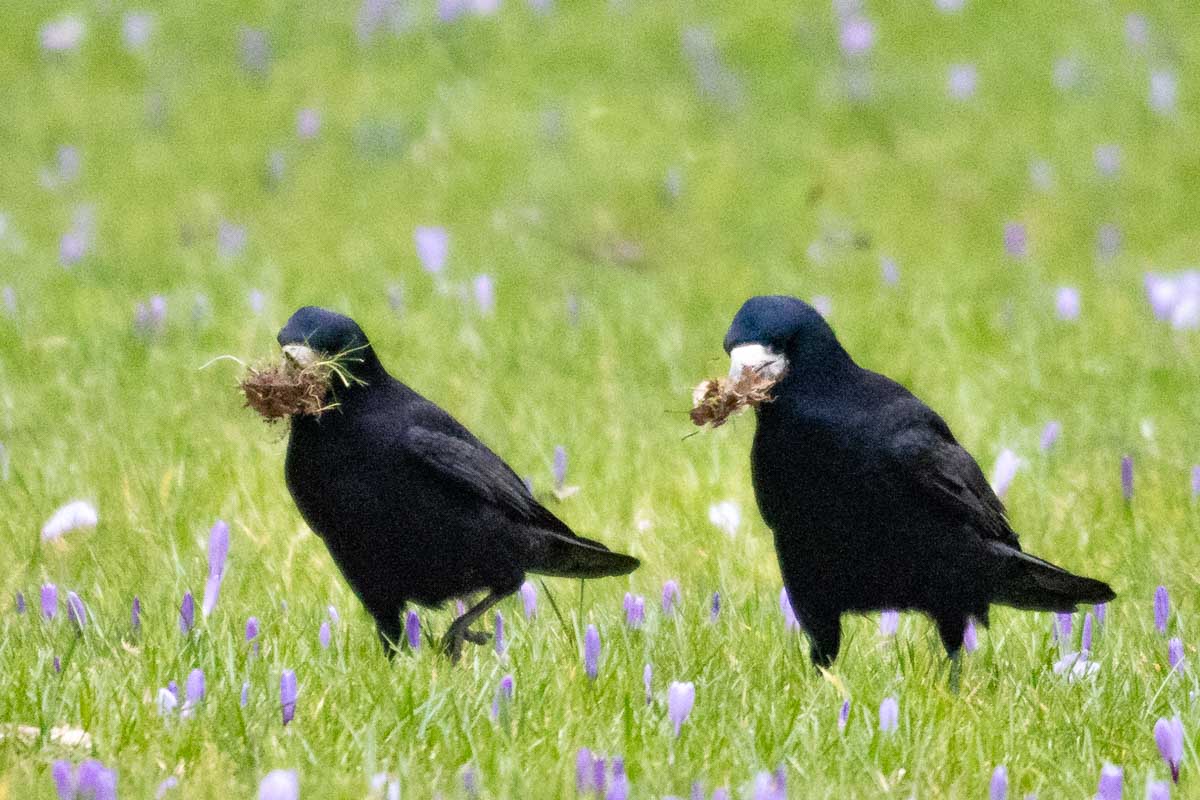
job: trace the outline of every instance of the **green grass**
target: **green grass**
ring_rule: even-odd
[[[785,765],[793,797],[983,797],[993,766],[1007,763],[1015,796],[1088,797],[1106,760],[1125,766],[1127,798],[1167,775],[1150,734],[1156,717],[1181,714],[1190,735],[1179,796],[1197,795],[1196,613],[1200,514],[1188,491],[1188,469],[1200,459],[1200,338],[1153,321],[1141,284],[1144,270],[1194,267],[1200,247],[1197,102],[1200,18],[1184,5],[1150,12],[1150,46],[1131,50],[1124,37],[1125,4],[972,3],[946,16],[925,2],[870,8],[879,39],[868,60],[875,94],[859,105],[841,100],[842,62],[831,4],[564,4],[543,18],[512,0],[493,18],[437,24],[424,6],[408,32],[359,45],[348,4],[166,4],[146,54],[124,52],[116,4],[78,10],[89,26],[80,52],[50,58],[38,50],[38,27],[60,10],[4,0],[0,38],[0,283],[16,290],[16,317],[0,316],[0,438],[12,463],[0,487],[0,592],[35,598],[44,580],[81,594],[92,621],[78,640],[67,622],[0,611],[0,723],[77,726],[91,733],[92,750],[0,739],[0,798],[52,798],[51,761],[96,756],[119,771],[121,797],[147,797],[168,774],[179,775],[178,797],[249,797],[270,768],[297,768],[304,797],[363,798],[373,772],[400,774],[404,797],[463,796],[461,773],[470,764],[486,797],[571,797],[577,748],[625,757],[635,798],[686,795],[693,780],[744,792],[757,772]],[[947,693],[944,656],[928,621],[906,615],[895,640],[880,639],[874,619],[846,619],[847,643],[829,681],[810,668],[801,636],[784,632],[771,536],[756,514],[747,466],[752,417],[688,439],[687,398],[696,381],[725,370],[720,337],[741,300],[762,291],[832,298],[832,324],[859,362],[898,378],[940,411],[987,471],[1005,446],[1025,459],[1007,501],[1029,550],[1112,582],[1119,594],[1097,639],[1098,675],[1072,685],[1055,676],[1049,617],[1000,610],[965,665],[961,695]],[[629,579],[548,583],[568,621],[521,619],[519,600],[507,600],[508,655],[476,647],[454,668],[427,648],[386,662],[367,618],[293,507],[282,480],[283,439],[239,406],[235,365],[210,358],[271,354],[275,330],[302,303],[330,305],[359,319],[391,371],[452,412],[546,492],[554,444],[565,445],[578,495],[551,507],[576,529],[644,560]],[[454,291],[439,294],[416,260],[411,230],[425,223],[449,228],[451,284],[494,275],[498,308],[487,317]],[[181,595],[204,587],[206,530],[220,517],[233,528],[228,571],[217,610],[186,640],[175,622]],[[692,25],[708,26],[741,91],[739,106],[701,98],[680,41]],[[1192,670],[1172,679],[1149,601],[1159,582],[1170,587]],[[160,718],[154,694],[198,666],[207,674],[208,698],[190,720]],[[43,544],[38,530],[56,507],[78,496],[97,503],[100,527]],[[94,247],[74,268],[59,265],[59,240],[79,204],[95,207]],[[275,55],[268,78],[248,77],[236,60],[241,25],[268,30]],[[1158,116],[1146,104],[1150,70],[1160,67],[1180,75],[1179,113]],[[62,143],[80,148],[81,176],[67,187],[44,189],[37,178]],[[669,681],[695,681],[696,709],[676,740],[665,717]],[[148,339],[133,332],[133,305],[158,292],[169,302],[166,332]],[[959,61],[978,65],[979,95],[965,104],[946,99],[946,68]],[[223,218],[248,227],[246,252],[230,261],[216,257],[216,227]],[[578,641],[592,622],[605,643],[599,679],[584,676]],[[280,725],[279,673],[294,668],[301,689],[295,723]],[[732,539],[707,522],[710,503],[737,500],[744,522]],[[1078,286],[1084,311],[1076,324],[1054,319],[1054,287]],[[1028,224],[1030,257],[1008,259],[1000,235],[1006,220]],[[1062,93],[1049,80],[1055,60],[1069,54],[1083,65],[1081,85]],[[647,595],[647,628],[625,630],[620,601],[626,590]],[[518,688],[507,718],[488,717],[497,683],[510,672]],[[1111,142],[1123,148],[1119,177],[1099,177],[1092,151]],[[296,111],[317,106],[324,124],[315,142],[296,140]],[[900,731],[877,733],[877,706],[889,694],[900,700]],[[1097,229],[1118,224],[1123,247],[1110,261],[1096,258]],[[684,589],[679,616],[664,619],[656,603],[666,578]],[[252,659],[241,635],[247,615],[263,620],[262,654]],[[1134,454],[1137,495],[1122,503],[1117,462]],[[1039,193],[1028,180],[1032,160],[1051,163],[1055,187]],[[342,612],[329,651],[316,642],[328,604]],[[1037,450],[1047,420],[1062,420],[1064,436],[1048,455]],[[270,150],[287,161],[278,189],[263,181]],[[843,687],[854,703],[845,734],[835,724]],[[134,594],[146,609],[140,638],[128,631]],[[643,664],[654,665],[654,702],[642,703]],[[882,257],[900,264],[899,286],[880,281]],[[421,614],[435,634],[450,621],[446,610]],[[212,315],[193,323],[195,296],[207,296]],[[677,201],[663,193],[670,169],[683,181]],[[709,624],[708,598],[719,589],[725,610]],[[401,284],[405,309],[393,313],[386,292]],[[613,256],[630,241],[641,249],[635,260]],[[253,288],[266,296],[259,314],[246,301]]]

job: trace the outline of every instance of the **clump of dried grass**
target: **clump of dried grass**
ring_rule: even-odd
[[[748,366],[736,380],[723,377],[703,381],[693,390],[693,407],[689,416],[695,425],[716,428],[725,423],[729,417],[749,407],[755,407],[772,399],[770,391],[778,381],[779,377],[768,377]]]
[[[285,357],[278,361],[247,365],[245,373],[239,381],[239,386],[245,398],[245,406],[256,410],[269,424],[297,415],[318,416],[332,406],[326,403],[333,376],[333,367],[329,362],[321,361],[302,367]]]

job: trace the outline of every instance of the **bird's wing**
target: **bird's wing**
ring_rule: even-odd
[[[569,527],[541,505],[532,495],[524,483],[505,462],[465,429],[455,423],[453,428],[442,422],[436,428],[418,424],[408,426],[404,433],[404,450],[463,489],[500,508],[511,518],[540,527],[574,536]]]
[[[1009,525],[1003,503],[995,494],[976,461],[956,440],[943,419],[913,396],[894,403],[884,411],[884,417],[900,421],[889,437],[889,453],[905,475],[911,479],[925,496],[953,514],[960,517],[986,538],[997,540],[1019,550],[1018,536]]]

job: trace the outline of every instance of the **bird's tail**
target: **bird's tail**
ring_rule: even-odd
[[[996,548],[1002,557],[994,602],[1021,609],[1052,611],[1064,613],[1075,611],[1077,604],[1097,604],[1114,600],[1115,594],[1109,585],[1101,581],[1073,574],[1061,568],[1023,552],[997,544]]]
[[[641,566],[637,558],[613,551],[598,542],[581,537],[539,530],[541,546],[528,567],[529,571],[553,577],[594,578],[617,576],[627,574]]]

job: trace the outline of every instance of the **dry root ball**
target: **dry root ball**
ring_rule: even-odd
[[[693,391],[693,408],[690,413],[691,419],[696,426],[708,425],[713,428],[719,427],[731,416],[749,407],[755,407],[772,399],[770,390],[779,379],[765,376],[747,366],[735,381],[724,377],[702,381]]]
[[[298,414],[318,416],[327,409],[326,398],[331,384],[333,368],[328,363],[320,362],[302,368],[290,359],[284,358],[280,362],[263,365],[250,365],[239,383],[246,400],[246,406],[254,409],[269,423]]]

